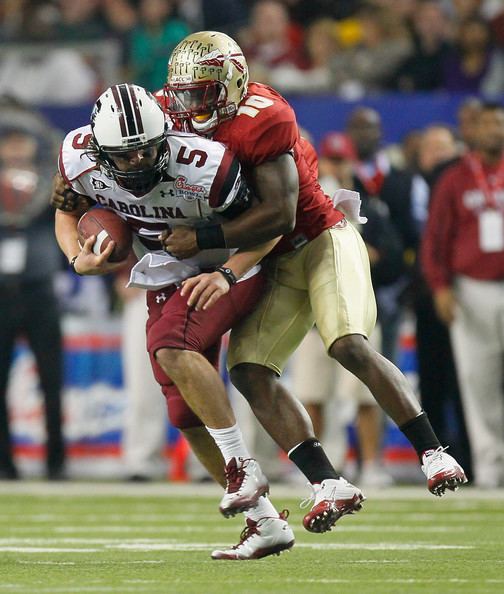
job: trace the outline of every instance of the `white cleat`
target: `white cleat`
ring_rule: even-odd
[[[242,532],[240,538],[240,542],[229,549],[221,550],[212,551],[211,558],[217,560],[247,560],[258,559],[274,554],[279,555],[282,551],[290,549],[294,544],[295,540],[294,535],[286,520],[290,513],[286,510],[280,513],[279,518],[272,518],[268,517],[262,518],[256,522],[247,518],[247,525]]]
[[[260,496],[269,493],[269,487],[267,479],[263,473],[257,461],[253,459],[232,458],[226,466],[225,473],[227,484],[225,493],[220,503],[219,509],[225,517],[231,517],[239,513],[247,510],[255,506]]]
[[[467,482],[467,478],[463,469],[453,457],[445,453],[446,448],[439,447],[435,450],[430,450],[423,454],[421,469],[427,478],[429,491],[435,495],[440,497],[445,494],[446,489],[456,491],[460,485]]]
[[[310,485],[314,491],[311,496],[300,505],[303,507],[313,502],[312,508],[305,516],[303,520],[303,524],[306,529],[311,532],[320,533],[331,530],[332,526],[344,515],[351,514],[361,509],[365,497],[359,489],[341,477],[338,479],[326,479],[319,485]]]

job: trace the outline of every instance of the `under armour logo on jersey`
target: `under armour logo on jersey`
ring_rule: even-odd
[[[172,189],[167,190],[169,191],[160,190],[160,195],[164,198],[168,196],[174,197],[175,193]]]
[[[91,183],[93,187],[94,190],[99,190],[110,189],[110,187],[101,180],[92,177],[91,179]]]
[[[156,295],[155,299],[158,304],[167,300],[167,297],[165,293],[164,292],[157,295]]]

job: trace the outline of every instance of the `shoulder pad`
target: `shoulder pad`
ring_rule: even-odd
[[[86,153],[86,149],[92,136],[91,130],[91,126],[87,125],[73,130],[69,132],[63,141],[60,151],[58,166],[61,174],[67,183],[72,182],[83,174],[95,168],[96,164]]]

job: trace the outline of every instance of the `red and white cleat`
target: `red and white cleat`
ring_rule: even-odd
[[[268,517],[262,518],[256,522],[247,518],[247,525],[242,532],[240,538],[240,542],[236,545],[228,549],[213,551],[211,557],[216,560],[246,560],[259,559],[274,554],[279,555],[282,551],[290,549],[295,543],[294,534],[286,520],[289,515],[287,509],[280,513],[279,518],[272,518]]]
[[[332,526],[344,515],[355,513],[362,508],[362,502],[366,499],[361,491],[343,478],[337,479],[326,479],[319,485],[310,485],[313,489],[312,496],[302,503],[302,508],[313,501],[313,505],[310,511],[305,516],[303,520],[303,524],[306,529],[311,532],[320,533],[331,530]]]
[[[435,450],[430,450],[424,453],[422,457],[422,464],[421,469],[427,478],[429,491],[435,495],[440,497],[444,495],[446,490],[456,491],[460,485],[466,483],[467,479],[464,471],[453,457],[445,453],[446,448],[440,447]]]
[[[225,517],[231,517],[239,513],[247,510],[255,506],[260,496],[269,493],[269,484],[257,461],[253,459],[232,458],[226,466],[225,473],[227,484],[225,493],[220,503],[219,509]]]

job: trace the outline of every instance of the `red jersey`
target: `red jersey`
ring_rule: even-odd
[[[323,193],[305,154],[306,141],[301,140],[294,112],[285,99],[274,90],[267,86],[259,83],[250,83],[247,93],[240,103],[236,116],[232,119],[221,123],[214,134],[213,139],[222,142],[233,151],[243,165],[245,176],[248,169],[289,152],[293,155],[299,176],[299,193],[296,216],[296,225],[292,232],[284,236],[271,253],[284,253],[300,246],[315,238],[324,230],[331,227],[344,218],[343,214],[335,209],[330,199]]]
[[[484,252],[480,246],[479,214],[489,208],[488,202],[484,189],[480,188],[467,156],[451,166],[442,176],[434,188],[428,221],[424,235],[421,254],[424,273],[430,287],[434,290],[450,286],[454,276],[459,274],[480,280],[497,280],[504,279],[504,251]],[[493,206],[504,212],[504,189],[493,192],[497,202]],[[484,172],[489,179],[496,172],[485,167]]]
[[[324,230],[331,227],[344,218],[343,214],[335,209],[329,197],[325,195],[317,181],[316,156],[310,144],[300,137],[295,115],[293,110],[285,99],[273,89],[263,84],[253,82],[249,84],[247,93],[240,103],[236,116],[232,119],[221,123],[213,135],[213,139],[226,145],[238,158],[242,165],[245,176],[254,167],[286,153],[292,153],[297,168],[299,180],[299,193],[296,216],[296,224],[294,230],[283,237],[273,250],[273,254],[284,253],[301,246],[318,236]],[[156,93],[157,98],[163,104],[161,93]]]

